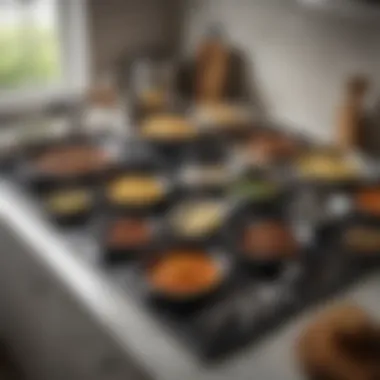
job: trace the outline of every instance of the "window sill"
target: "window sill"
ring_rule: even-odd
[[[5,96],[0,94],[0,116],[5,115],[14,115],[31,112],[36,112],[44,110],[53,104],[60,103],[67,103],[78,102],[84,98],[85,90],[83,89],[54,88],[52,89],[41,91],[15,91]]]

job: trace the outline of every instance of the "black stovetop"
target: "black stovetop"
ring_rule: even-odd
[[[79,241],[92,242],[86,249],[86,258],[96,264],[117,286],[121,287],[148,313],[152,315],[160,322],[161,326],[169,331],[202,358],[206,360],[220,359],[232,352],[254,343],[266,334],[271,332],[304,309],[332,295],[370,271],[379,267],[360,265],[347,255],[343,254],[330,240],[314,239],[303,253],[302,258],[284,265],[278,273],[267,274],[245,266],[238,260],[237,255],[226,247],[224,249],[230,263],[230,275],[222,288],[204,301],[189,305],[176,305],[159,302],[147,292],[141,279],[139,264],[134,261],[113,265],[104,262],[101,242],[96,240],[97,232],[91,226],[84,228],[62,230],[62,237],[74,248],[78,255],[82,255]]]

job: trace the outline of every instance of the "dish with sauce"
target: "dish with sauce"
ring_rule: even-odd
[[[153,205],[163,200],[166,194],[167,187],[163,180],[153,176],[145,175],[124,175],[113,180],[107,187],[106,191],[109,202],[117,206],[145,207]]]
[[[108,253],[111,254],[123,252],[135,252],[146,248],[152,242],[154,230],[151,220],[140,218],[134,218],[126,216],[120,216],[114,220],[108,225],[105,238],[105,247]]]
[[[369,188],[360,190],[354,197],[354,204],[356,209],[359,213],[371,215],[376,216],[380,216],[380,187]]]
[[[296,256],[299,249],[298,243],[291,229],[286,224],[281,221],[273,220],[264,220],[248,224],[244,227],[242,237],[241,248],[247,258],[253,261],[272,261],[292,259]]]
[[[73,145],[71,146],[63,146],[48,150],[37,155],[31,162],[31,166],[33,171],[44,176],[61,177],[79,177],[84,175],[98,173],[106,169],[109,165],[111,161],[110,158],[105,151],[97,147],[88,145]]]
[[[201,250],[188,250],[175,250],[167,252],[158,259],[147,269],[145,274],[149,285],[154,292],[159,295],[171,299],[184,300],[208,294],[220,286],[225,276],[225,272],[221,264],[212,256]]]

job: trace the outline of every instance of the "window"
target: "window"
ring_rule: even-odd
[[[52,92],[63,94],[78,88],[84,85],[88,74],[86,64],[86,38],[85,0],[0,0],[0,106],[8,101],[13,106],[28,95],[34,100],[45,93],[44,98],[51,98]]]
[[[59,35],[57,25],[56,0],[37,0],[33,1],[11,0],[0,0],[0,52],[0,86],[2,90],[19,88],[36,87],[58,82],[61,76]]]

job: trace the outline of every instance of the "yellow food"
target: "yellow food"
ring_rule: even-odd
[[[153,177],[124,176],[114,181],[108,188],[108,198],[114,203],[128,205],[148,205],[154,203],[159,200],[164,196],[164,186],[160,181]]]
[[[49,197],[47,201],[47,206],[50,211],[54,213],[63,214],[69,214],[81,211],[90,207],[91,201],[91,196],[87,191],[83,190],[71,190],[69,191],[62,191],[54,194]]]
[[[159,140],[186,140],[191,139],[197,134],[192,124],[185,119],[181,117],[173,115],[161,115],[148,118],[142,125],[141,130],[141,134],[145,137],[150,139]]]
[[[351,178],[355,177],[358,173],[357,167],[348,159],[342,156],[338,156],[319,154],[312,154],[301,159],[298,163],[298,170],[301,176],[309,178],[321,179],[336,180]]]

